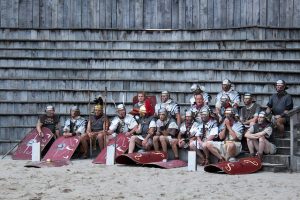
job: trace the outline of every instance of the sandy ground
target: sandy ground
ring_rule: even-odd
[[[71,165],[55,168],[25,168],[26,161],[14,161],[8,157],[0,161],[0,167],[1,171],[0,178],[0,199],[98,199],[147,199],[151,200],[160,199],[261,199],[300,199],[300,173],[281,173],[263,172],[247,175],[238,175],[212,174],[204,172],[203,168],[199,167],[197,172],[188,172],[187,168],[165,169],[138,167],[133,167],[117,165],[113,166],[99,165],[92,164],[90,160],[73,160]]]

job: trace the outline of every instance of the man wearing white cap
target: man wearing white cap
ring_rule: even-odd
[[[193,94],[193,95],[190,99],[191,106],[195,104],[196,103],[195,101],[195,97],[197,94],[201,94],[203,96],[204,104],[207,105],[208,105],[211,100],[211,96],[207,93],[205,91],[205,87],[203,86],[197,85],[199,84],[193,84],[191,87],[191,91]]]
[[[153,138],[153,143],[155,151],[159,151],[159,144],[161,144],[162,150],[167,153],[167,147],[169,144],[172,148],[174,154],[174,158],[177,159],[179,158],[178,151],[177,143],[178,143],[177,135],[178,131],[178,127],[175,120],[174,119],[169,117],[166,109],[165,108],[161,108],[158,112],[159,116],[159,118],[156,122],[156,134]]]
[[[268,154],[275,154],[276,152],[276,146],[270,142],[273,142],[272,131],[272,125],[266,118],[266,113],[263,111],[261,111],[258,116],[258,123],[255,124],[249,128],[245,135],[247,139],[247,144],[251,155],[254,156],[254,152],[256,149],[257,153],[256,156],[258,156],[261,160],[263,156],[263,153]]]
[[[60,135],[60,128],[59,117],[55,114],[55,110],[53,106],[49,105],[48,105],[45,110],[45,114],[39,117],[38,121],[36,125],[36,128],[38,132],[41,137],[44,137],[44,135],[42,131],[42,127],[48,127],[57,139]]]
[[[200,112],[196,118],[201,118],[201,120],[199,126],[199,130],[196,134],[197,140],[195,141],[193,141],[190,145],[191,150],[196,150],[196,141],[197,141],[197,154],[200,155],[201,161],[201,165],[205,165],[209,164],[209,151],[207,147],[207,142],[216,139],[218,136],[218,124],[216,120],[211,117],[211,112],[209,108],[207,107],[203,107]]]
[[[244,131],[244,127],[235,117],[235,113],[233,109],[234,108],[227,108],[225,111],[225,115],[226,117],[224,121],[219,128],[220,132],[219,133],[219,139],[224,141],[208,141],[207,143],[207,147],[212,154],[216,156],[219,160],[220,161],[229,160],[230,162],[232,161],[236,161],[235,157],[241,152],[242,148],[241,141]]]
[[[286,91],[288,88],[284,80],[278,80],[275,85],[277,93],[272,95],[267,105],[267,108],[266,113],[268,114],[272,113],[273,115],[272,121],[276,128],[280,137],[284,137],[284,127],[288,120],[287,115],[288,111],[293,109],[293,100],[290,94],[289,95]]]
[[[238,108],[240,101],[240,96],[238,92],[234,90],[234,86],[233,88],[231,81],[228,79],[224,79],[222,83],[222,91],[218,93],[215,100],[216,102],[215,106],[218,114],[219,112],[218,110],[222,109],[221,108],[221,98],[224,94],[228,95],[230,101],[231,107]]]
[[[136,131],[138,127],[138,124],[132,115],[126,113],[126,109],[124,104],[119,104],[117,107],[117,114],[118,114],[112,121],[107,134],[113,136],[108,138],[109,139],[116,136],[116,134],[123,133],[125,133],[126,136],[132,136]]]
[[[167,112],[168,116],[176,120],[177,126],[179,127],[181,123],[180,108],[178,104],[172,99],[171,100],[170,95],[168,91],[163,91],[161,94],[161,103],[157,103],[155,106],[155,116],[158,117],[158,112],[161,108],[165,108]]]
[[[247,127],[249,127],[253,125],[257,122],[259,111],[260,113],[261,107],[261,106],[255,102],[254,101],[252,94],[248,93],[246,93],[245,95],[244,93],[243,101],[245,106],[240,110],[240,121]]]
[[[237,115],[238,111],[237,113],[237,108],[231,106],[233,105],[231,104],[229,96],[227,94],[223,94],[221,97],[221,105],[219,109],[216,109],[218,122],[221,124],[225,118],[226,117],[225,114],[225,110],[228,108],[233,108],[234,111]]]
[[[86,128],[87,120],[80,116],[80,111],[78,107],[77,106],[73,106],[70,110],[70,118],[68,118],[65,122],[65,124],[63,130],[63,136],[65,137],[80,136],[80,144],[82,145],[83,157],[83,158],[87,158],[88,148],[88,144],[87,142],[88,136],[89,135],[85,134]]]

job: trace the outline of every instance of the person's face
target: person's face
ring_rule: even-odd
[[[276,90],[277,92],[281,92],[284,91],[285,87],[284,85],[276,85]]]
[[[139,95],[138,93],[138,101],[140,102],[144,102],[145,98],[144,94],[140,93]]]
[[[126,110],[124,109],[120,110],[118,110],[118,114],[120,118],[124,118],[126,115]]]
[[[166,116],[164,112],[163,114],[159,114],[159,117],[161,121],[165,121],[166,120]]]
[[[232,119],[233,118],[233,114],[229,113],[225,113],[225,117],[228,119]]]
[[[103,110],[101,109],[95,109],[95,115],[97,116],[101,116],[103,114]]]
[[[162,94],[161,96],[161,100],[164,104],[169,98],[169,95],[165,94]]]
[[[203,105],[204,104],[204,100],[202,95],[195,95],[195,101],[197,105]]]
[[[190,123],[191,121],[192,123],[192,116],[186,116],[185,119],[186,117],[186,122]]]
[[[53,110],[47,110],[46,113],[46,115],[50,117],[54,116],[55,111]]]
[[[244,104],[246,105],[250,105],[252,102],[252,98],[246,97],[248,98],[244,98]]]
[[[77,112],[75,110],[71,110],[71,117],[73,118],[77,116]]]
[[[209,119],[209,115],[207,114],[201,114],[201,118],[203,122],[207,122]]]
[[[231,86],[228,84],[222,84],[222,90],[226,92],[229,91]]]
[[[260,116],[258,118],[258,124],[260,124],[264,123],[265,118]]]

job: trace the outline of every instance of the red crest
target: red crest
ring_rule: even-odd
[[[13,153],[12,158],[12,159],[17,160],[31,160],[32,154],[32,143],[35,142],[40,142],[41,148],[41,153],[43,150],[51,140],[53,136],[53,134],[50,129],[46,128],[47,127],[42,127],[42,132],[44,133],[44,137],[43,138],[39,136],[37,129],[34,129],[27,134],[22,140],[19,145],[16,151]]]

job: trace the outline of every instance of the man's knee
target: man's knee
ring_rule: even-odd
[[[131,136],[130,141],[131,142],[135,142],[137,138],[137,136]]]
[[[166,141],[166,137],[164,136],[160,136],[159,139],[161,141]]]
[[[159,136],[154,136],[153,138],[153,142],[158,142],[159,138]]]

